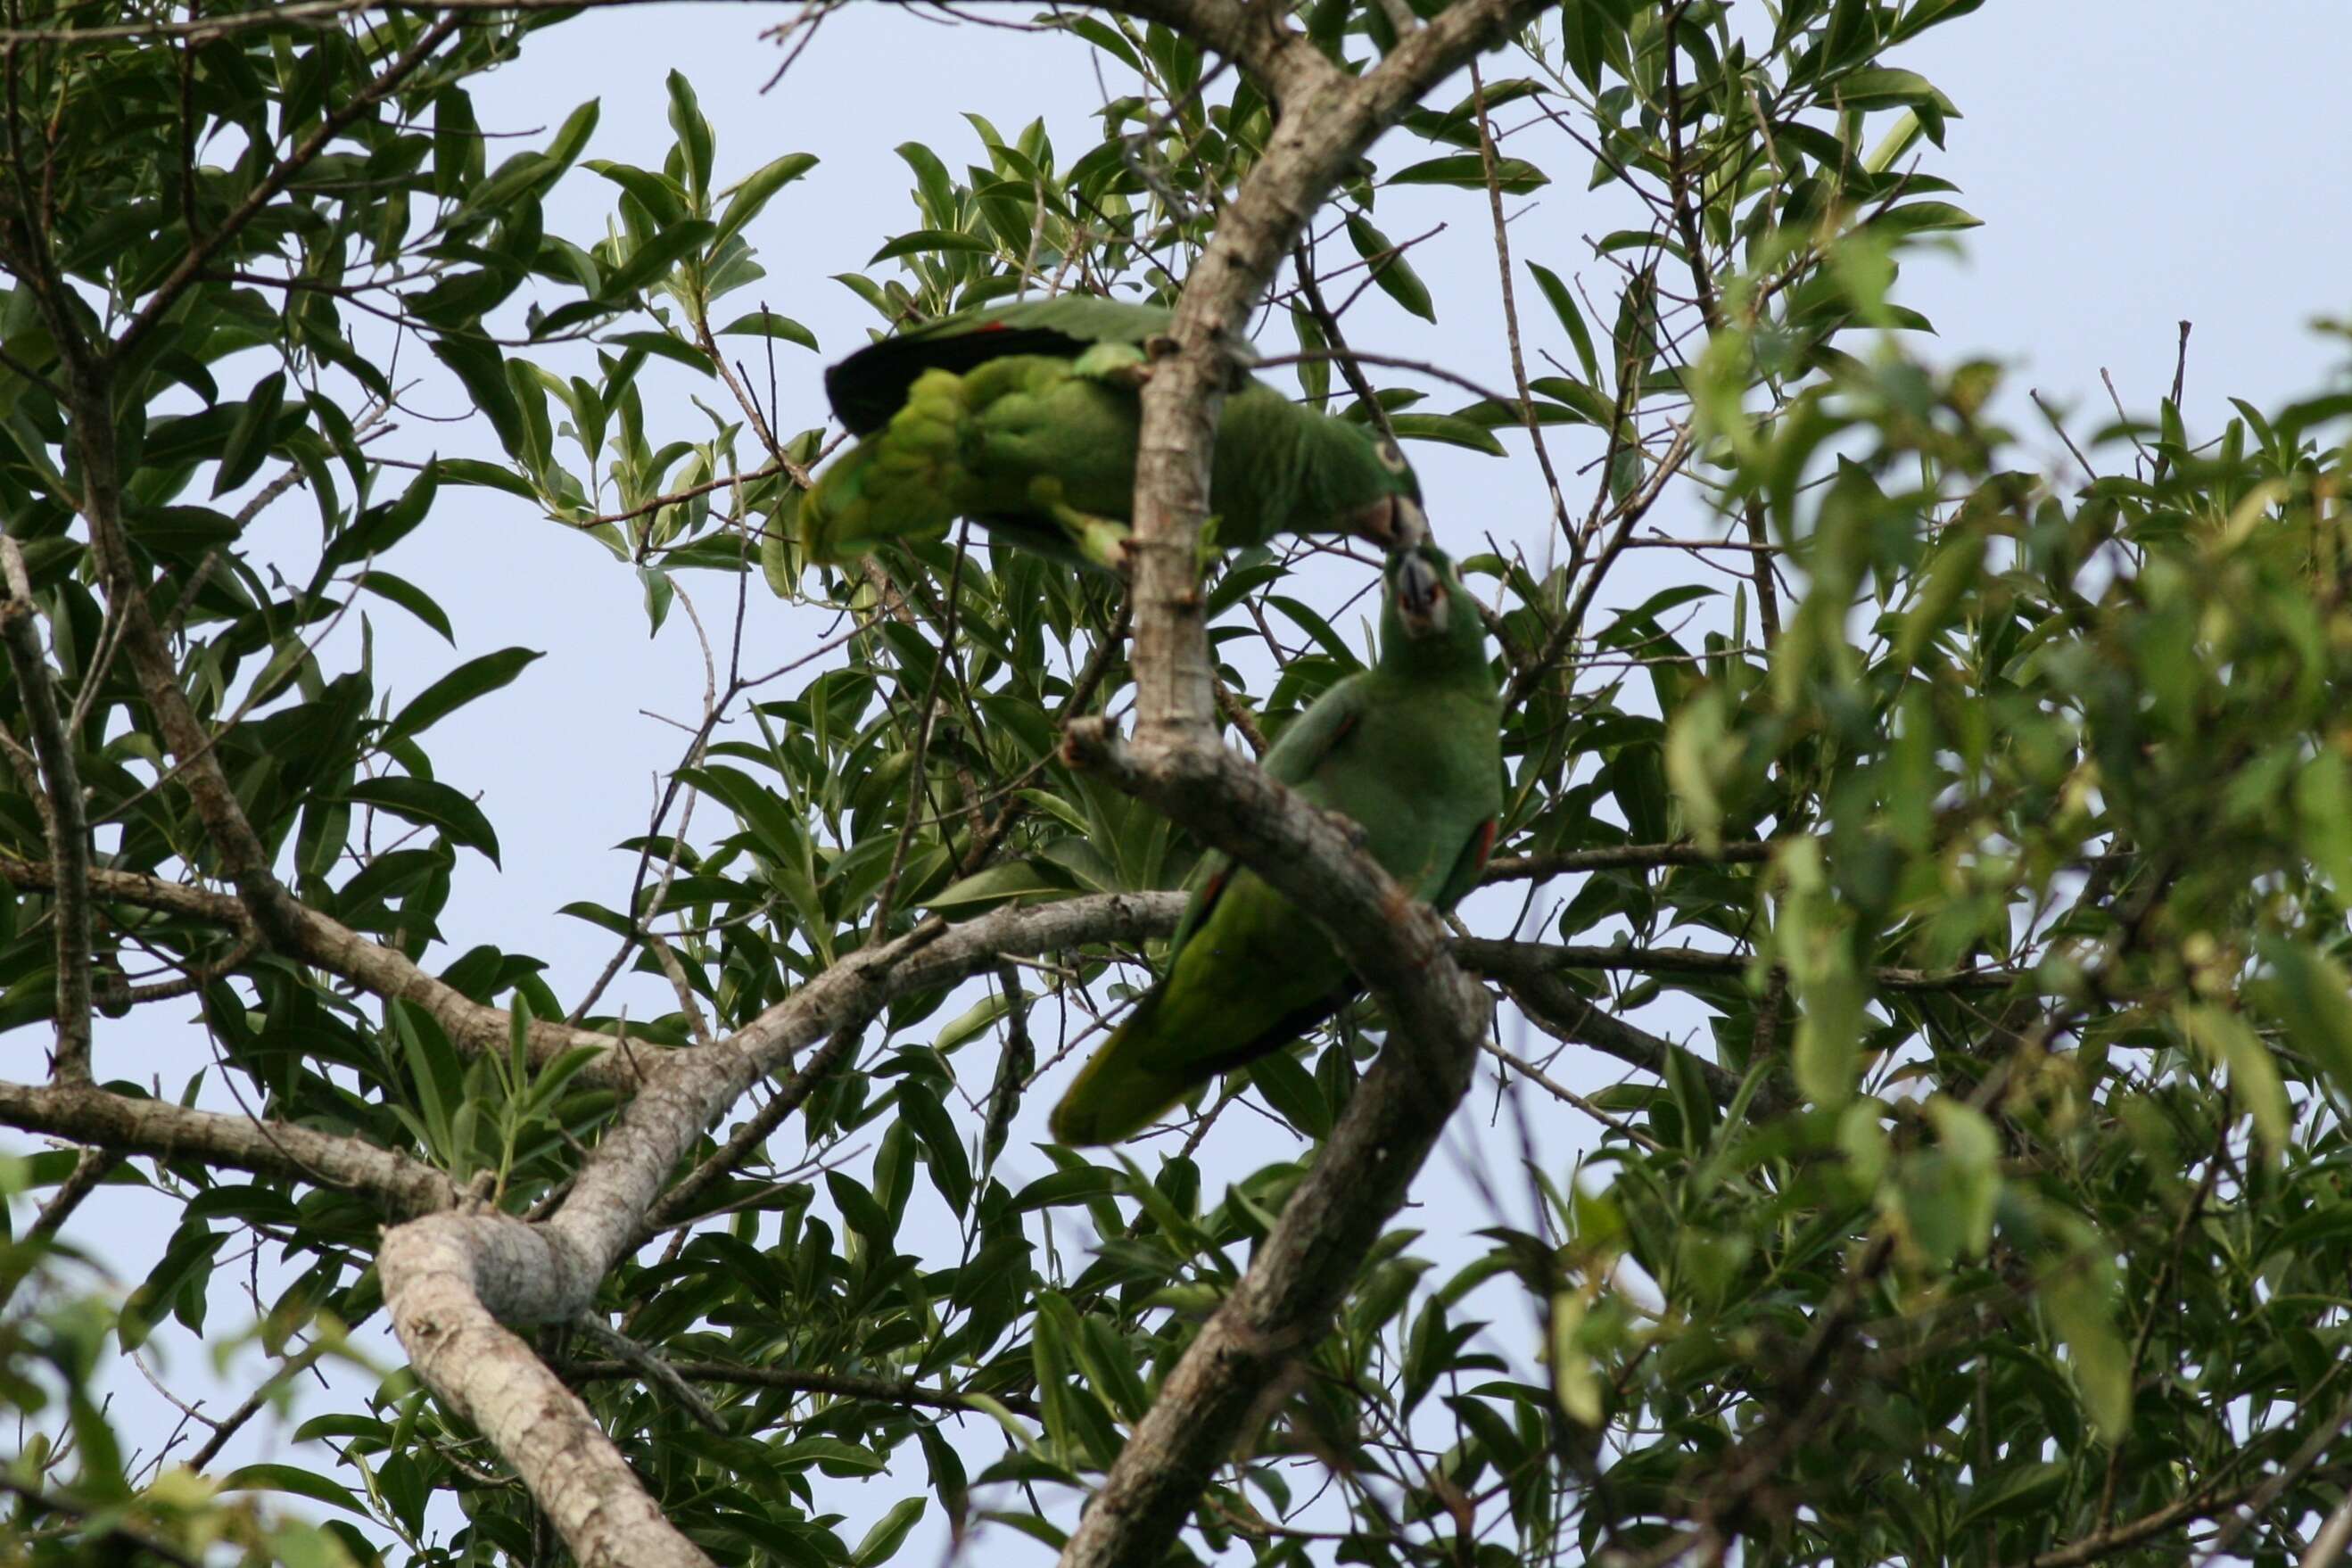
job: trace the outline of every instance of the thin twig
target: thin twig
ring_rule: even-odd
[[[1487,110],[1482,73],[1475,58],[1470,65],[1484,176],[1488,195],[1508,349],[1523,423],[1531,441],[1551,501],[1556,521],[1565,538],[1572,531],[1566,502],[1536,413],[1521,341],[1508,240],[1498,174],[1496,144]]]

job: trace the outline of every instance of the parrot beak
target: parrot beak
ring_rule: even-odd
[[[1419,503],[1404,494],[1385,496],[1350,515],[1347,521],[1348,531],[1392,553],[1412,550],[1429,538],[1428,519]]]
[[[1449,605],[1445,585],[1437,569],[1418,552],[1407,556],[1396,573],[1393,588],[1400,620],[1407,635],[1417,638],[1443,633],[1446,628]]]

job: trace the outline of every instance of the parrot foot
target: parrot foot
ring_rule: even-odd
[[[1352,847],[1360,850],[1365,849],[1369,842],[1369,831],[1353,817],[1341,811],[1326,808],[1322,814],[1349,841]]]
[[[1102,342],[1088,347],[1072,364],[1074,375],[1138,393],[1151,379],[1152,370],[1144,352],[1130,344],[1120,342]]]
[[[1051,515],[1069,535],[1073,544],[1086,559],[1124,577],[1129,574],[1129,541],[1132,530],[1128,523],[1079,510],[1062,503],[1050,507]]]
[[[1076,531],[1076,542],[1082,554],[1124,578],[1129,574],[1130,567],[1129,543],[1132,531],[1128,524],[1099,518],[1086,518],[1084,526]]]

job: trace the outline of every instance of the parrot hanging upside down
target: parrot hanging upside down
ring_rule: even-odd
[[[1344,814],[1362,829],[1366,849],[1410,894],[1447,910],[1475,884],[1491,849],[1502,805],[1499,690],[1486,653],[1485,626],[1447,558],[1426,542],[1391,557],[1386,570],[1379,663],[1334,685],[1291,724],[1263,759],[1264,772],[1315,805]],[[1347,963],[1319,930],[1261,878],[1213,851],[1171,944],[1163,975],[1082,1069],[1050,1119],[1053,1137],[1067,1146],[1115,1142],[1134,1134],[1211,1077],[1280,1048],[1333,1012],[1358,985]]]
[[[802,501],[799,526],[810,559],[827,564],[862,554],[890,539],[940,538],[958,516],[980,521],[1000,539],[1072,563],[1124,571],[1140,420],[1139,388],[1151,374],[1144,344],[1168,329],[1170,311],[1094,296],[1070,295],[974,310],[913,327],[857,352],[827,370],[827,399],[857,443],[825,470]],[[1428,533],[1414,476],[1397,447],[1368,427],[1297,405],[1253,377],[1226,397],[1217,429],[1210,503],[1213,528],[1203,542],[1223,550],[1258,545],[1280,531],[1357,534],[1391,551],[1416,543]]]

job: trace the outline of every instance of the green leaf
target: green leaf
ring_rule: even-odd
[[[271,373],[256,384],[244,405],[223,448],[211,495],[215,498],[238,488],[250,479],[268,455],[271,437],[282,408],[286,378],[283,371]]]
[[[1016,900],[1033,900],[1066,897],[1077,889],[1066,872],[1034,859],[1003,862],[959,880],[923,900],[925,907],[941,910],[991,906]]]
[[[407,704],[385,729],[379,743],[387,745],[422,731],[441,718],[481,696],[511,683],[528,665],[543,656],[541,652],[510,647],[467,662],[427,687]]]
[[[686,222],[691,216],[684,191],[676,183],[660,174],[629,165],[601,160],[589,160],[583,166],[621,186],[638,201],[660,229]]]
[[[1847,109],[1927,105],[1939,110],[1948,118],[1958,118],[1958,109],[1924,77],[1913,70],[1891,68],[1871,68],[1853,71],[1832,85],[1831,93]]]
[[[1388,237],[1360,215],[1349,214],[1346,227],[1354,248],[1371,268],[1371,276],[1380,288],[1410,312],[1433,323],[1437,319],[1431,292],[1403,254]]]
[[[667,332],[634,331],[615,332],[599,341],[604,345],[633,353],[660,358],[692,370],[705,377],[715,378],[717,374],[709,355],[698,347]],[[666,466],[657,459],[656,468]]]
[[[456,643],[453,627],[446,615],[436,603],[420,588],[404,579],[381,570],[372,569],[354,578],[354,586],[375,595],[408,611],[454,647]]]
[[[434,780],[397,775],[359,782],[341,796],[352,804],[371,806],[415,823],[438,828],[452,844],[477,849],[496,865],[499,858],[496,834],[478,805],[451,786]]]
[[[835,1437],[814,1436],[799,1437],[773,1451],[773,1461],[781,1467],[803,1467],[814,1462],[824,1474],[838,1478],[880,1473],[888,1468],[883,1458],[869,1449]]]
[[[438,462],[439,477],[446,482],[495,489],[518,498],[536,503],[540,500],[539,493],[528,478],[502,465],[470,458],[440,458]]]
[[[851,1568],[875,1568],[891,1558],[926,1511],[929,1500],[919,1496],[901,1500],[887,1510],[868,1531],[850,1555]]]
[[[707,220],[691,220],[667,226],[605,279],[598,299],[608,304],[629,300],[649,285],[667,275],[680,260],[702,249],[717,228]]]
[[[568,167],[578,156],[593,135],[601,116],[601,100],[593,99],[577,107],[566,120],[546,150],[546,155],[559,169]]]
[[[818,341],[811,331],[794,320],[763,309],[745,315],[718,331],[716,336],[749,335],[784,339],[814,351],[819,350]]]
[[[2271,937],[2258,943],[2258,951],[2273,973],[2264,992],[2273,1008],[2285,1025],[2292,1045],[2316,1061],[2335,1081],[2340,1092],[2352,1093],[2352,999],[2343,972],[2334,962],[2303,942]]]
[[[794,152],[774,159],[730,189],[730,198],[710,244],[714,252],[754,219],[777,192],[817,165],[819,160],[813,154]]]
[[[1285,595],[1268,594],[1265,604],[1276,609],[1307,634],[1325,653],[1348,671],[1363,668],[1363,659],[1345,641],[1318,612],[1297,599]]]
[[[1428,441],[1454,446],[1496,457],[1507,456],[1507,450],[1492,430],[1476,423],[1450,415],[1416,413],[1392,415],[1390,423],[1399,439]]]
[[[189,1283],[210,1272],[213,1258],[228,1238],[227,1232],[215,1233],[200,1221],[183,1224],[146,1279],[124,1302],[117,1335],[126,1351],[140,1349]]]
[[[1531,261],[1528,266],[1555,317],[1570,336],[1587,384],[1597,384],[1601,378],[1591,333],[1569,286],[1549,268]],[[1597,421],[1606,426],[1607,419]]]
[[[936,1095],[928,1087],[909,1079],[903,1084],[898,1095],[901,1113],[925,1148],[934,1184],[951,1210],[961,1217],[968,1209],[972,1189],[971,1169],[961,1133]]]
[[[888,241],[869,258],[868,266],[908,255],[941,252],[953,252],[994,255],[998,248],[997,241],[983,235],[933,229],[921,229],[901,235]]]
[[[2291,1129],[2291,1113],[2275,1060],[2251,1026],[2236,1013],[2210,1005],[2187,1005],[2178,1009],[2181,1027],[2206,1051],[2210,1058],[2229,1068],[2231,1088],[2250,1113],[2264,1145],[2275,1153],[2286,1146]]]
[[[501,447],[509,451],[520,450],[525,443],[524,414],[506,374],[505,361],[498,347],[485,341],[449,334],[435,334],[427,337],[427,346],[460,380],[477,408],[490,420]]]
[[[323,1477],[290,1465],[259,1463],[240,1467],[218,1482],[222,1491],[263,1490],[284,1493],[341,1509],[362,1518],[373,1518],[367,1508],[348,1489]]]
[[[867,1242],[878,1253],[887,1255],[898,1225],[890,1211],[883,1206],[866,1187],[837,1170],[826,1173],[826,1185],[835,1204],[851,1230]]]
[[[1868,221],[1872,229],[1885,229],[1902,234],[1963,230],[1981,226],[1982,220],[1955,205],[1937,201],[1918,201],[1893,207],[1874,215]]]
[[[1272,1052],[1248,1068],[1249,1078],[1270,1105],[1297,1130],[1319,1141],[1328,1136],[1332,1121],[1331,1110],[1313,1076],[1289,1051]]]
[[[1026,1184],[1009,1205],[1009,1212],[1018,1214],[1049,1206],[1062,1206],[1115,1193],[1120,1184],[1117,1173],[1101,1168],[1086,1167],[1055,1172]]]
[[[1487,180],[1484,163],[1478,154],[1455,154],[1427,160],[1395,173],[1385,183],[1391,184],[1433,184],[1472,189],[1486,189]],[[1549,176],[1534,164],[1517,158],[1499,157],[1496,160],[1496,185],[1506,195],[1527,195],[1549,184]]]
[[[2133,1394],[2131,1360],[2116,1327],[2109,1294],[2095,1277],[2091,1260],[2065,1269],[2046,1282],[2041,1294],[2046,1312],[2068,1351],[2070,1367],[2085,1406],[2102,1436],[2111,1445],[2121,1441],[2129,1428]]]
[[[698,199],[708,191],[714,153],[714,138],[710,125],[700,110],[691,81],[681,72],[674,68],[667,73],[667,85],[669,99],[668,120],[685,157],[683,161],[692,191]]]

